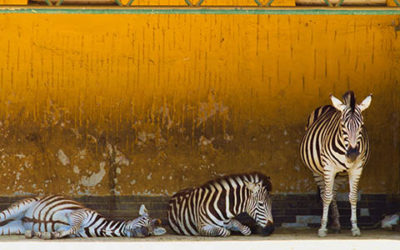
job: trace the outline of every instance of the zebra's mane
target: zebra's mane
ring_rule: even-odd
[[[197,188],[201,188],[206,187],[214,183],[218,183],[224,180],[239,178],[243,180],[247,179],[248,181],[252,181],[255,183],[261,182],[262,186],[266,188],[268,192],[272,191],[272,184],[269,177],[259,172],[253,172],[249,173],[235,174],[223,176],[209,181],[200,186],[196,187],[192,187],[190,188],[184,189],[176,193],[176,195],[181,195],[186,193],[190,193],[193,190]],[[257,179],[258,176],[258,181]]]
[[[343,96],[344,104],[345,104],[349,106],[350,106],[351,110],[354,111],[355,107],[356,99],[355,101],[355,96],[353,91],[347,91]]]
[[[325,106],[321,106],[316,109],[309,115],[306,127],[305,126],[305,130],[306,130],[316,121],[321,117],[328,114],[331,115],[338,111],[331,105],[323,105]]]

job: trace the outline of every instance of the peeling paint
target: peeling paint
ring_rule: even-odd
[[[64,150],[59,149],[57,153],[57,156],[62,165],[65,166],[71,163],[70,162],[70,161],[68,157],[63,151]]]
[[[80,172],[79,167],[76,165],[74,165],[73,170],[74,173],[79,174]]]
[[[116,153],[115,159],[115,163],[120,164],[118,165],[122,165],[129,166],[130,165],[130,161],[126,158],[124,154],[122,154],[122,152],[117,149],[115,149],[115,155]]]
[[[144,131],[140,131],[138,134],[138,139],[144,143],[145,143],[149,140],[154,140],[155,138],[155,134],[153,133],[147,133]]]
[[[78,158],[82,160],[85,159],[85,158],[87,154],[87,153],[86,149],[82,149],[84,150],[80,150],[77,156]]]
[[[212,140],[213,142],[214,138],[209,139],[204,136],[201,136],[199,140],[199,141],[198,145],[201,146],[206,146],[212,144]]]
[[[201,102],[199,105],[198,111],[197,126],[199,126],[206,122],[208,120],[215,116],[220,115],[218,116],[224,117],[224,120],[229,120],[229,110],[228,106],[226,106],[221,102],[217,102],[215,99],[215,94],[214,92],[210,92],[208,96],[208,101],[206,102]]]
[[[24,154],[21,153],[19,154],[14,155],[19,159],[22,159],[26,157]]]
[[[82,136],[80,134],[78,130],[79,129],[73,128],[71,128],[71,130],[74,134],[76,137],[76,139],[81,139]]]
[[[226,133],[224,135],[224,140],[228,142],[234,141],[233,140],[234,136],[232,135],[230,135]]]
[[[87,177],[83,176],[80,181],[81,184],[88,187],[92,187],[96,185],[101,182],[106,173],[105,168],[105,162],[101,162],[100,165],[100,171],[97,173],[93,173],[91,176]]]

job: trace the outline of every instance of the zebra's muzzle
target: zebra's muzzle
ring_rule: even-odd
[[[267,225],[261,229],[261,234],[265,236],[268,236],[273,233],[275,228],[274,229],[274,224],[270,221],[268,221]]]
[[[135,237],[146,237],[150,235],[149,230],[149,229],[143,226],[139,226],[141,227],[137,227],[131,230],[132,236]]]
[[[346,157],[349,162],[354,162],[360,154],[358,147],[354,148],[349,148],[346,153]]]

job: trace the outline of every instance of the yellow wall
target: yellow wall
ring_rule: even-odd
[[[186,187],[199,184],[218,175],[258,170],[271,176],[276,192],[310,192],[316,190],[311,175],[300,162],[298,149],[308,114],[317,106],[329,103],[329,94],[333,93],[339,97],[348,89],[354,89],[359,100],[370,93],[374,94],[372,105],[365,113],[366,123],[371,139],[372,155],[361,180],[361,190],[365,193],[399,193],[400,53],[400,33],[394,31],[393,23],[399,16],[305,15],[189,15],[165,14],[156,15],[24,14],[0,14],[0,77],[0,196],[31,193],[61,193],[72,195],[144,194],[149,195],[169,194]]]

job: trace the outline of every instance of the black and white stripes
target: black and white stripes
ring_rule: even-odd
[[[183,190],[174,195],[169,202],[168,217],[169,223],[174,232],[185,235],[224,236],[230,235],[230,230],[239,231],[245,235],[251,234],[250,229],[233,218],[246,211],[261,227],[273,228],[273,220],[271,212],[271,201],[269,195],[272,187],[269,178],[259,173],[252,173],[250,174],[230,175],[209,182],[199,187]]]
[[[65,198],[61,196],[47,196],[41,197],[25,199],[15,203],[5,210],[0,213],[0,235],[11,234],[24,234],[29,238],[35,236],[46,239],[54,238],[75,237],[118,237],[122,236],[133,237],[141,237],[151,235],[157,235],[165,233],[165,229],[159,226],[160,220],[150,218],[144,205],[141,206],[139,213],[140,217],[133,220],[125,221],[108,220],[95,211],[87,208],[77,202]]]
[[[323,201],[323,213],[319,232],[319,236],[325,236],[327,231],[326,228],[329,205],[332,203],[333,220],[333,227],[340,231],[339,215],[336,202],[336,191],[342,176],[348,173],[350,188],[349,199],[351,204],[352,212],[351,218],[352,226],[352,232],[354,236],[361,235],[357,225],[356,210],[358,182],[363,168],[367,161],[369,156],[369,144],[367,132],[364,126],[362,112],[369,107],[372,99],[371,95],[365,98],[361,104],[357,105],[353,91],[347,91],[343,97],[344,101],[343,103],[338,99],[331,95],[332,106],[328,105],[320,107],[313,111],[309,117],[305,135],[300,146],[300,152],[301,158],[304,163],[313,173],[315,179],[321,191],[321,197]]]

